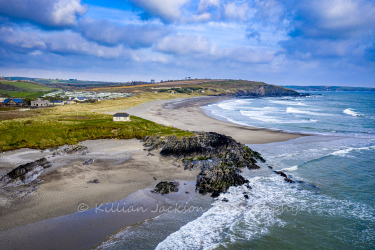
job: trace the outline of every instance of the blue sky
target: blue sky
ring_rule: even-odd
[[[17,76],[114,81],[183,79],[188,76],[194,78],[223,78],[256,80],[279,85],[330,85],[375,87],[375,1],[371,0],[185,0],[113,0],[109,1],[91,0],[0,0],[0,75],[9,76]]]

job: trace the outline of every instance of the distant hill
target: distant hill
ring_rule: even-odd
[[[336,86],[283,86],[283,87],[298,91],[367,91],[375,91],[375,88],[358,87],[354,87]]]
[[[63,86],[72,85],[76,87],[87,87],[99,85],[102,86],[115,86],[124,85],[128,86],[145,84],[146,82],[141,81],[123,82],[98,81],[79,80],[77,79],[48,79],[40,78],[18,77],[5,77],[5,79],[18,80],[22,80],[27,81],[44,84],[47,85],[59,86],[59,87]]]

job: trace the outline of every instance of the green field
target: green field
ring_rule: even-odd
[[[4,81],[0,81],[2,84],[11,85],[24,90],[33,91],[51,91],[54,89],[49,87],[26,82],[14,82]]]
[[[45,94],[54,90],[53,88],[48,87],[35,84],[26,82],[18,82],[0,81],[1,85],[2,83],[4,88],[6,89],[0,89],[0,96],[6,96],[18,98],[35,98],[43,96]],[[11,90],[7,89],[6,85],[11,86],[12,86],[18,89],[15,90]]]
[[[0,96],[7,96],[17,98],[38,98],[49,92],[40,92],[22,91],[12,91],[0,90]]]

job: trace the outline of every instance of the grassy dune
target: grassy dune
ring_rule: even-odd
[[[112,115],[101,113],[105,111],[118,110],[134,106],[146,102],[159,99],[169,99],[179,97],[191,97],[191,95],[181,94],[157,93],[145,93],[129,98],[122,98],[89,104],[84,104],[60,106],[52,108],[33,110],[30,112],[33,116],[0,121],[0,150],[4,151],[22,148],[31,148],[42,149],[60,146],[66,144],[75,144],[80,141],[91,139],[117,138],[122,139],[130,139],[134,138],[139,139],[147,135],[152,135],[157,134],[161,136],[168,136],[172,135],[183,136],[190,136],[190,132],[180,130],[172,127],[160,125],[156,123],[137,117],[131,115],[131,122],[112,122]],[[18,111],[12,111],[16,114],[22,112]]]

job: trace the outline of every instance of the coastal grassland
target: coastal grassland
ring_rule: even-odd
[[[140,139],[146,136],[154,135],[167,136],[175,135],[179,137],[192,135],[192,133],[171,127],[158,124],[135,116],[131,116],[131,122],[112,122],[112,115],[100,113],[104,111],[118,110],[128,108],[146,102],[159,99],[168,99],[180,97],[187,97],[192,95],[174,94],[164,93],[160,94],[150,93],[145,93],[132,97],[126,98],[122,98],[94,103],[89,103],[74,105],[58,106],[58,107],[35,110],[31,110],[34,116],[0,121],[0,150],[4,151],[22,148],[29,148],[44,149],[59,146],[66,144],[75,144],[81,141],[87,140],[111,138],[126,139]]]
[[[188,132],[165,126],[137,117],[131,115],[131,122],[113,122],[111,115],[105,114],[80,112],[69,116],[63,116],[59,115],[53,116],[33,117],[2,121],[0,125],[0,150],[5,151],[20,148],[33,148],[42,149],[54,147],[66,144],[75,144],[81,141],[91,139],[117,138],[120,139],[140,139],[147,135],[157,134],[163,136],[177,135],[178,136],[188,136],[191,134]]]

